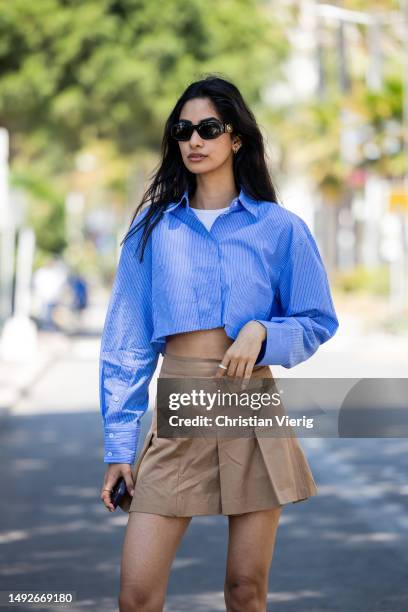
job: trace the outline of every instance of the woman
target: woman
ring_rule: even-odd
[[[226,514],[229,518],[229,548],[224,588],[227,610],[266,610],[268,577],[282,505],[302,501],[318,493],[310,469],[296,437],[283,438],[255,436],[221,440],[216,437],[169,438],[157,436],[157,401],[149,433],[132,472],[140,431],[140,419],[148,407],[148,388],[161,353],[164,357],[158,378],[228,378],[246,383],[256,378],[273,378],[269,365],[278,364],[290,368],[309,357],[336,332],[338,325],[326,275],[317,247],[308,227],[300,217],[279,205],[267,168],[262,136],[254,117],[237,88],[226,80],[213,76],[191,84],[177,102],[166,123],[162,146],[162,161],[133,218],[123,246],[102,337],[100,361],[101,408],[105,433],[105,461],[108,465],[100,498],[111,512],[110,491],[121,474],[126,480],[128,495],[121,508],[129,513],[121,569],[120,610],[163,610],[171,562],[193,515]]]

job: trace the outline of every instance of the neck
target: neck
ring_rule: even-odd
[[[232,174],[226,179],[220,180],[220,176],[197,175],[197,187],[195,193],[190,200],[190,205],[194,208],[201,209],[214,210],[227,207],[235,197],[239,195],[235,186],[234,178]]]

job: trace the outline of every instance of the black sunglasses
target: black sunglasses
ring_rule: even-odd
[[[170,133],[173,138],[178,141],[189,141],[195,129],[196,129],[200,137],[206,140],[214,139],[226,132],[231,133],[233,130],[231,123],[224,123],[216,119],[209,119],[201,121],[198,125],[193,125],[190,121],[184,120],[178,122],[172,125]]]

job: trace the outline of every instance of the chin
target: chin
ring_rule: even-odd
[[[209,165],[203,165],[199,164],[200,167],[196,167],[199,165],[195,165],[190,164],[186,165],[187,169],[192,173],[198,175],[198,174],[202,174],[210,172],[216,169],[216,167],[212,167]]]
[[[198,175],[207,173],[211,171],[211,169],[204,169],[200,170],[196,169],[189,169],[192,174]]]

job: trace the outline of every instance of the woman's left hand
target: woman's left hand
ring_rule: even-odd
[[[266,329],[262,324],[254,320],[245,324],[241,329],[237,337],[227,350],[220,364],[226,367],[227,369],[219,367],[214,378],[221,378],[227,375],[232,377],[243,378],[242,388],[247,387],[247,381],[250,379],[254,365],[261,349],[262,343],[266,338]]]

